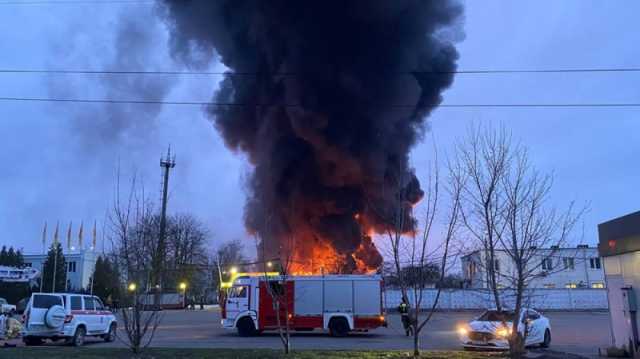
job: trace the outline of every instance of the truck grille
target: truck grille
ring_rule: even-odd
[[[471,331],[469,334],[469,339],[476,341],[488,341],[494,339],[494,335],[492,333],[484,332]]]

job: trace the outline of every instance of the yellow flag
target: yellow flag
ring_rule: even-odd
[[[42,235],[42,241],[43,247],[46,246],[46,237],[47,227],[47,223],[45,220],[45,222]]]
[[[96,245],[96,239],[97,235],[96,230],[96,221],[94,221],[94,225],[92,233],[92,246],[95,251]]]
[[[83,247],[83,223],[81,220],[81,224],[78,235],[78,246],[81,251]]]
[[[53,243],[54,247],[56,247],[58,242],[59,224],[59,222],[56,223],[56,228],[54,234],[54,239]]]
[[[67,247],[69,251],[71,248],[71,235],[72,223],[71,221],[68,228],[67,237]]]

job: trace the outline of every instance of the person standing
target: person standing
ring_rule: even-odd
[[[412,335],[413,331],[409,314],[409,306],[407,298],[403,295],[402,301],[399,306],[398,310],[401,316],[402,323],[406,334],[406,336],[408,336]]]

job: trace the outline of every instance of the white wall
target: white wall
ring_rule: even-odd
[[[606,289],[533,289],[528,292],[527,296],[531,300],[526,306],[542,310],[550,309],[555,310],[608,310],[607,294]],[[494,307],[491,292],[484,290],[462,289],[449,289],[441,291],[437,308],[442,310],[483,309]],[[389,309],[397,308],[401,300],[401,294],[399,290],[386,290],[385,295],[385,306]],[[437,292],[436,289],[425,289],[423,292],[422,309],[431,309]],[[513,291],[503,291],[503,299],[507,306],[514,307]],[[409,292],[409,301],[413,302],[413,294]]]

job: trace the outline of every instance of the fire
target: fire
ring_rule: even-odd
[[[312,248],[309,256],[299,253],[294,253],[294,258],[290,263],[290,273],[297,275],[314,275],[338,273],[371,274],[376,272],[379,268],[371,266],[366,260],[369,254],[366,247],[362,244],[358,246],[357,250],[350,254],[342,255],[329,244],[325,242],[319,242]]]

